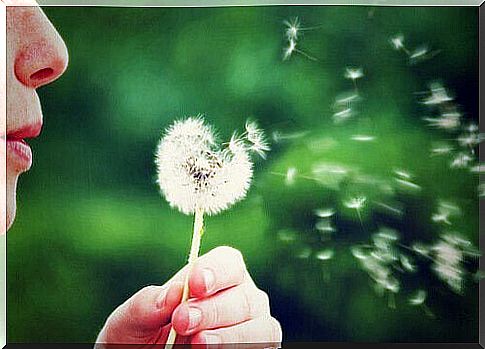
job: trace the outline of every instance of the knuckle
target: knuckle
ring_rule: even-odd
[[[278,320],[277,321],[274,317],[270,317],[269,322],[270,322],[271,334],[271,341],[277,342],[281,342],[282,340],[282,331],[281,326]]]
[[[258,303],[264,313],[269,313],[270,307],[270,302],[269,297],[267,293],[261,290],[258,290]]]
[[[243,261],[243,257],[241,252],[237,249],[229,246],[221,246],[217,248],[214,250],[218,250],[218,252],[231,258],[241,262]]]

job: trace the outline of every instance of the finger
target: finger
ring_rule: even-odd
[[[171,314],[179,303],[181,299],[183,284],[178,282],[174,282],[161,286],[148,286],[140,290],[113,312],[108,319],[105,326],[101,332],[99,338],[99,342],[110,342],[113,340],[125,342],[132,342],[148,331],[158,330],[162,326],[170,321]]]
[[[190,293],[192,297],[199,298],[206,297],[224,289],[242,284],[248,276],[245,265],[241,252],[235,249],[227,246],[222,246],[214,249],[199,258],[194,265],[189,282]]]
[[[251,284],[245,283],[245,284],[230,288],[207,298],[199,299],[193,299],[185,302],[176,308],[172,316],[172,323],[177,333],[182,335],[187,336],[205,329],[211,329],[230,326],[264,315],[269,314],[270,310],[269,303],[269,299],[265,292],[261,291]]]
[[[241,343],[252,344],[257,343],[264,344],[264,347],[280,347],[282,339],[282,331],[279,322],[275,319],[269,316],[265,317],[262,317],[245,322],[231,327],[202,331],[193,336],[191,342],[193,344],[203,344],[210,345],[211,348],[222,348],[222,344],[235,343]]]

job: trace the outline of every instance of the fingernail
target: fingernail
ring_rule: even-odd
[[[189,308],[189,322],[187,330],[190,331],[197,327],[200,323],[201,322],[202,314],[200,310],[196,308]]]
[[[215,276],[212,270],[208,269],[204,269],[202,272],[205,286],[206,290],[206,292],[210,292],[215,286]]]
[[[210,334],[206,334],[205,336],[204,334],[204,339],[206,346],[207,344],[209,349],[210,347],[210,345],[217,345],[221,343],[220,337],[217,335]]]

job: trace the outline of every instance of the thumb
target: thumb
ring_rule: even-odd
[[[181,300],[183,287],[183,283],[177,281],[173,281],[163,286],[148,286],[140,290],[114,311],[109,317],[98,338],[97,342],[104,343],[132,343],[140,340],[140,337],[151,336],[162,327],[169,323],[173,312]]]

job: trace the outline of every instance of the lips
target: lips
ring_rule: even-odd
[[[7,155],[7,167],[13,166],[17,172],[22,172],[26,171],[32,166],[32,151],[29,145],[25,142],[24,138],[35,138],[40,134],[42,126],[41,122],[36,124],[28,125],[26,126],[8,133],[6,141]]]

